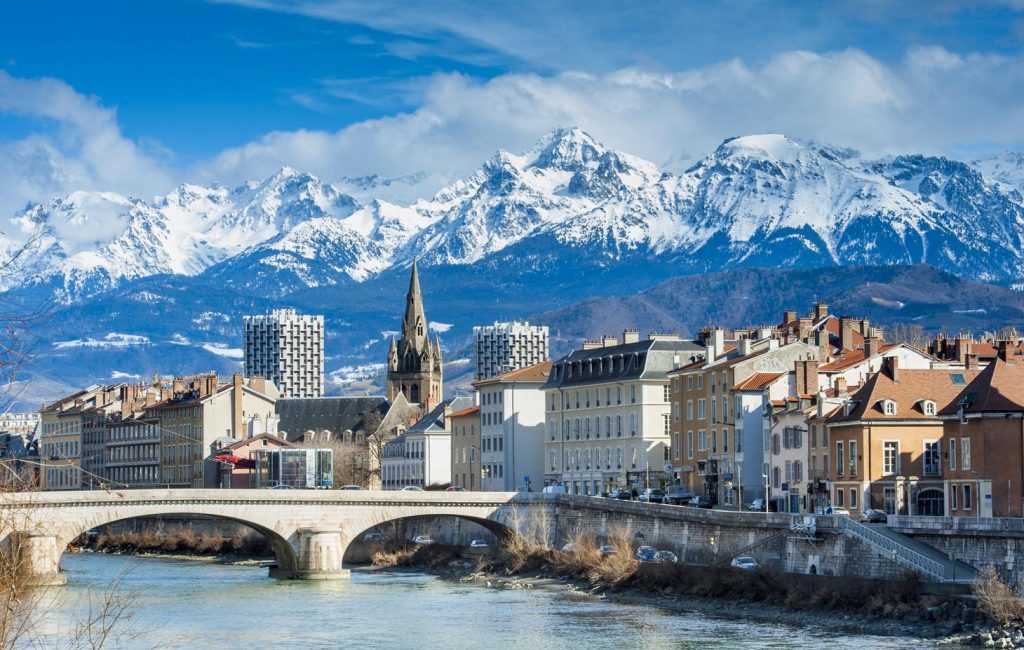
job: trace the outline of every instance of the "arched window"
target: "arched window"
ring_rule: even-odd
[[[930,400],[923,400],[923,411],[925,415],[936,415],[936,405],[934,401]]]
[[[410,390],[410,401],[414,403],[418,403],[420,395],[419,386],[418,384],[412,384]]]
[[[883,410],[884,414],[888,416],[892,416],[896,415],[897,410],[895,401],[890,400],[883,400]]]
[[[944,510],[945,506],[944,496],[941,489],[930,488],[919,491],[917,498],[917,515],[922,516],[945,516]]]

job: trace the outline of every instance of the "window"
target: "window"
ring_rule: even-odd
[[[924,474],[934,476],[940,474],[940,457],[941,453],[938,441],[924,441]]]
[[[883,474],[890,475],[895,475],[899,473],[899,441],[883,441]]]
[[[734,449],[737,454],[743,451],[742,446],[742,430],[734,430]]]
[[[668,414],[663,414],[664,424],[664,435],[669,437],[670,431],[670,422]]]
[[[844,452],[844,442],[836,442],[836,476],[843,476],[844,470],[845,469],[844,464],[845,457]]]
[[[968,470],[971,468],[970,445],[970,438],[961,438],[961,469]],[[964,508],[969,509],[966,497],[964,503]]]
[[[954,485],[950,492],[950,506],[951,510],[958,510],[957,500],[958,502],[958,491]]]
[[[618,437],[622,437],[622,415],[617,415],[616,418],[616,433]]]
[[[891,400],[884,400],[883,403],[884,414],[888,416],[892,416],[896,415],[896,403]]]
[[[777,456],[780,452],[780,434],[772,434],[772,454]]]
[[[702,429],[698,431],[698,451],[707,451],[706,431]]]
[[[972,510],[972,496],[971,485],[965,483],[963,486],[963,502],[962,500],[964,510]]]
[[[670,396],[671,391],[669,385],[666,384],[664,387],[663,396],[665,402],[667,403],[671,401],[671,394]],[[677,380],[673,380],[674,384]]]
[[[857,476],[858,465],[857,442],[852,440],[849,443],[849,460],[850,476]]]
[[[849,508],[857,508],[857,488],[850,488],[849,501]]]
[[[672,404],[672,417],[674,421],[679,422],[679,404],[680,403],[676,402]]]
[[[686,407],[686,420],[692,420],[694,415],[693,406],[693,400],[687,400]]]
[[[693,451],[694,453],[693,444],[693,431],[687,431],[687,459],[693,459]]]
[[[713,397],[711,400],[711,419],[712,423],[716,423],[718,421],[717,416],[717,402]]]
[[[701,420],[705,420],[705,411],[706,413],[705,404],[705,399],[698,399],[698,415],[697,419]]]
[[[631,403],[636,403],[637,395],[637,387],[634,383],[630,388],[631,388]]]
[[[728,447],[729,436],[728,429],[722,429],[722,449],[723,453],[728,453],[729,450]]]
[[[777,467],[773,467],[772,478],[772,486],[775,488],[779,488],[781,483],[780,478],[780,468],[776,466]]]
[[[923,411],[925,415],[936,415],[936,407],[935,402],[926,399],[923,403]]]
[[[697,378],[697,388],[699,389],[703,389],[704,382],[703,381],[703,375],[698,375]]]
[[[840,488],[836,488],[836,506],[840,507],[844,507],[844,497],[845,491]]]
[[[949,442],[949,467],[951,471],[956,469],[957,447],[955,438],[951,438]]]
[[[793,482],[794,478],[793,471],[793,465],[792,461],[785,461],[785,477],[787,483]]]
[[[717,433],[715,430],[711,430],[710,436],[711,442],[711,451],[713,454],[717,453],[718,448],[717,439]]]
[[[637,435],[637,414],[630,414],[630,433],[632,437]]]
[[[679,461],[680,457],[680,442],[678,433],[674,433],[672,436],[672,442],[673,458]]]
[[[812,424],[811,426],[810,447],[815,448],[817,447],[817,425]]]

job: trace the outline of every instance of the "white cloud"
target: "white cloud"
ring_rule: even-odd
[[[0,214],[9,215],[27,203],[78,190],[113,190],[147,198],[155,192],[169,189],[171,176],[160,162],[122,134],[114,111],[101,105],[97,99],[80,94],[65,82],[50,78],[30,79],[15,77],[0,69],[0,115],[6,114],[34,125],[41,124],[42,128],[22,138],[0,142],[0,176],[4,181],[0,186]]]
[[[984,55],[961,56],[937,47],[909,50],[900,61],[890,66],[856,49],[821,54],[802,51],[784,52],[757,66],[735,60],[678,72],[651,72],[637,67],[603,75],[568,73],[548,77],[534,74],[506,74],[484,82],[460,74],[441,74],[428,79],[421,105],[413,111],[351,125],[336,132],[313,131],[275,132],[242,146],[229,149],[199,168],[207,178],[234,182],[270,174],[283,163],[331,178],[377,173],[390,177],[419,171],[465,174],[498,149],[523,150],[553,126],[578,125],[610,145],[660,163],[683,155],[702,157],[728,136],[772,132],[859,148],[869,154],[916,152],[953,154],[983,145],[1001,148],[1024,142],[1024,59]]]

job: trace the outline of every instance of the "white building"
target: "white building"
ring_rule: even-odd
[[[40,420],[40,414],[37,412],[7,412],[0,414],[0,432],[5,432],[19,434],[30,434],[34,432]]]
[[[490,326],[474,326],[474,379],[478,381],[537,364],[548,360],[548,339],[549,331],[547,326],[532,326],[527,322],[496,322]]]
[[[383,446],[381,462],[382,490],[399,490],[407,486],[426,488],[432,485],[445,485],[450,483],[452,468],[450,414],[472,407],[472,398],[462,397],[442,402],[407,430],[389,441]]]
[[[478,392],[480,432],[481,489],[485,491],[518,491],[544,485],[544,451],[545,395],[543,389],[551,371],[551,362],[544,362],[473,383]]]
[[[272,381],[284,398],[321,397],[324,391],[324,316],[300,315],[293,309],[279,309],[268,315],[248,316],[244,317],[244,374],[249,377],[260,376]]]
[[[643,342],[636,331],[626,331],[621,342],[614,337],[604,337],[601,341],[585,342],[582,348],[555,362],[544,388],[547,425],[545,436],[545,484],[562,484],[572,494],[599,494],[616,486],[642,489],[646,484],[661,485],[669,450],[669,385],[666,373],[687,358],[704,350],[701,344],[672,335],[651,335]]]

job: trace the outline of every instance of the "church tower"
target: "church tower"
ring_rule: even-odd
[[[387,398],[391,402],[401,392],[409,403],[421,405],[427,413],[442,401],[442,356],[439,337],[430,340],[419,281],[417,264],[414,260],[412,268],[400,338],[397,342],[392,338],[388,353],[387,366]]]

